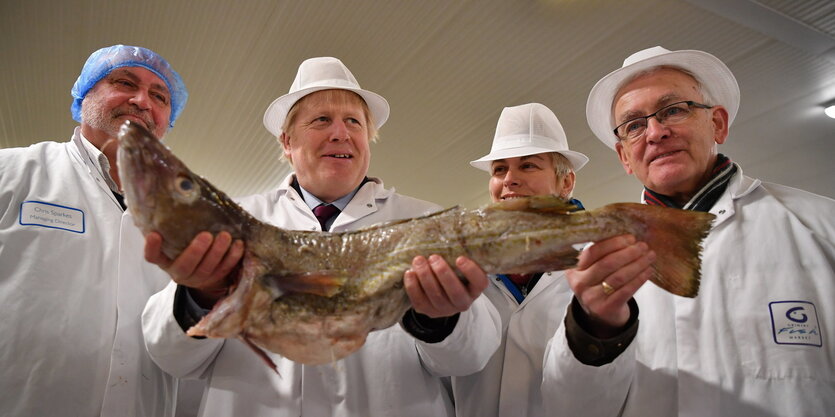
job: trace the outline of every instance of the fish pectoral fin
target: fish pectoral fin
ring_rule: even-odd
[[[242,334],[237,337],[248,346],[262,361],[280,377],[282,377],[278,370],[276,365],[268,355],[265,351],[258,346],[247,336]]]
[[[494,203],[486,208],[491,209],[510,211],[528,211],[548,213],[566,214],[576,210],[577,206],[568,202],[559,196],[553,195],[541,195],[507,200]]]
[[[305,293],[327,297],[331,297],[339,293],[347,278],[325,271],[327,272],[308,272],[299,274],[287,275],[273,275],[265,277],[271,279],[273,285],[274,285],[284,293],[288,292]]]

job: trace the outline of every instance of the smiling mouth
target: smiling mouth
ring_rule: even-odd
[[[677,150],[675,151],[667,152],[656,156],[652,158],[653,159],[649,162],[654,162],[660,159],[662,159],[673,155],[679,152],[681,152]]]
[[[143,118],[137,115],[129,113],[124,113],[116,116],[117,118],[122,117],[141,124],[144,128],[151,130],[151,127],[149,123]]]
[[[328,155],[323,155],[324,157],[340,159],[352,159],[353,157],[352,155],[346,154],[326,154]]]
[[[508,194],[510,195],[500,196],[501,200],[507,200],[523,198],[527,197],[526,195],[516,194]]]

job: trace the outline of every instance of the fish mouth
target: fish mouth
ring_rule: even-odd
[[[120,127],[119,140],[118,163],[121,177],[123,181],[122,187],[130,202],[145,207],[152,208],[155,200],[147,197],[159,186],[157,173],[154,168],[158,166],[157,157],[153,152],[146,149],[155,149],[159,142],[149,134],[143,124],[131,119],[125,121]]]

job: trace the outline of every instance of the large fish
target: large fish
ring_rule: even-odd
[[[220,338],[238,338],[303,364],[321,364],[340,359],[362,347],[369,332],[395,325],[411,305],[401,282],[415,255],[441,254],[449,263],[461,254],[472,258],[488,273],[523,273],[566,269],[575,265],[578,253],[574,245],[629,233],[646,242],[657,254],[652,282],[674,294],[693,298],[698,293],[701,243],[708,231],[714,215],[631,203],[612,204],[595,210],[570,213],[571,206],[554,197],[535,197],[494,204],[475,210],[452,208],[432,215],[373,226],[355,231],[335,233],[284,230],[258,221],[203,178],[191,172],[172,152],[141,126],[126,121],[119,134],[118,166],[128,205],[138,227],[144,232],[157,231],[164,237],[163,250],[168,257],[176,257],[200,231],[227,231],[235,238],[245,240],[245,252],[234,289],[187,334]]]

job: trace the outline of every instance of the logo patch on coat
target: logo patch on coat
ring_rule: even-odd
[[[84,212],[78,209],[44,202],[34,201],[25,201],[21,203],[19,220],[19,224],[25,226],[37,226],[65,230],[77,233],[84,233],[85,229]]]
[[[814,304],[806,301],[777,301],[769,303],[774,341],[778,344],[807,345],[821,347],[822,343],[821,329]]]

